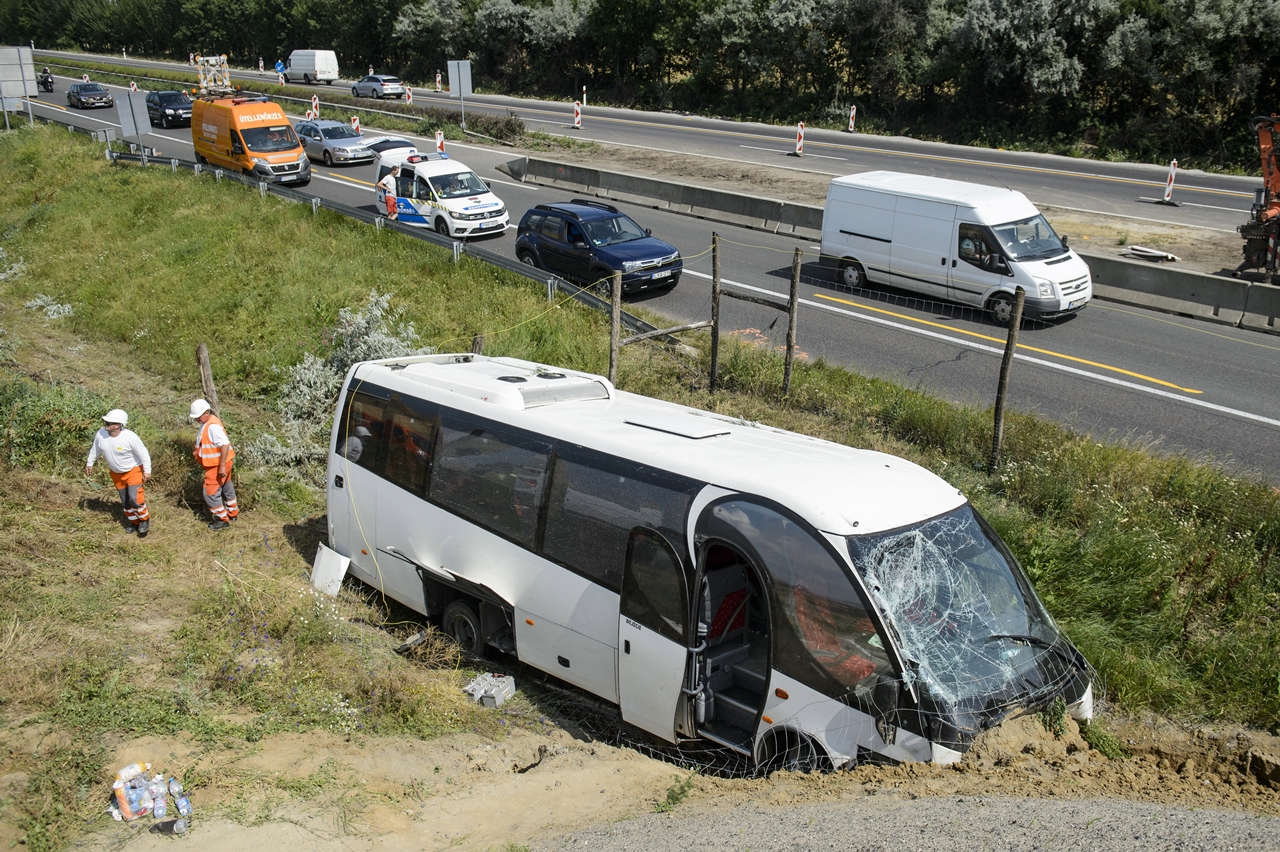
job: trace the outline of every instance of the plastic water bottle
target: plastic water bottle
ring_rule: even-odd
[[[175,777],[171,776],[168,780],[168,790],[175,798],[180,796],[183,791],[183,786]]]
[[[155,824],[151,830],[157,833],[178,835],[183,834],[187,831],[187,822],[183,819],[178,819]]]
[[[181,816],[186,817],[191,815],[192,809],[188,797],[182,796],[175,800],[175,806]]]
[[[154,799],[152,814],[154,819],[159,820],[164,819],[167,813],[167,798],[163,793],[160,796]]]

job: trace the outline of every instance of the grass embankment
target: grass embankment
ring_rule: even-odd
[[[417,736],[537,718],[536,708],[516,703],[505,720],[473,712],[456,689],[464,680],[440,645],[417,665],[389,653],[405,615],[347,591],[335,605],[305,591],[305,572],[324,523],[318,492],[270,471],[239,468],[245,517],[223,538],[206,534],[188,453],[193,434],[185,404],[199,393],[192,355],[198,342],[208,342],[230,432],[241,446],[270,430],[284,372],[307,352],[325,354],[340,308],[364,306],[371,289],[390,290],[425,345],[465,350],[474,334],[485,334],[486,350],[603,373],[608,355],[606,319],[571,302],[550,309],[537,285],[412,240],[191,175],[108,166],[87,141],[39,127],[0,136],[0,250],[24,267],[0,283],[7,360],[0,392],[7,427],[0,478],[0,530],[8,544],[0,566],[0,608],[10,619],[0,633],[0,694],[10,742],[38,742],[0,758],[10,772],[30,772],[29,788],[8,806],[32,844],[65,838],[99,808],[91,783],[105,781],[105,750],[117,735],[187,738],[214,755],[280,731],[313,729]],[[1280,495],[1266,485],[1226,477],[1212,467],[1094,441],[1033,418],[1015,416],[1006,424],[1007,468],[997,477],[983,470],[990,442],[990,412],[959,407],[817,362],[798,365],[789,397],[780,400],[781,361],[776,353],[730,340],[722,350],[724,392],[707,395],[704,354],[689,360],[644,345],[624,349],[621,387],[911,458],[953,481],[988,515],[1027,567],[1053,614],[1099,669],[1109,697],[1124,706],[1271,726],[1280,721],[1279,571]],[[122,405],[157,458],[150,499],[156,530],[142,543],[119,532],[115,497],[103,472],[89,484],[77,472],[102,411]],[[205,798],[291,791],[286,783],[208,769],[198,758],[187,774],[205,786]],[[41,294],[73,308],[73,315],[48,321],[24,304]]]
[[[355,114],[361,115],[364,124],[384,130],[406,132],[430,137],[440,130],[450,141],[464,141],[470,137],[461,127],[462,113],[458,110],[445,109],[435,106],[413,106],[401,100],[382,100],[371,106],[369,99],[352,97],[349,89],[339,86],[322,86],[278,85],[276,75],[272,72],[253,82],[234,81],[247,91],[277,98],[286,97],[308,102],[314,94],[322,98],[321,117],[346,122]],[[197,73],[155,68],[141,69],[95,61],[59,58],[46,64],[59,75],[86,73],[95,81],[127,86],[131,80],[138,81],[140,90],[155,89],[158,82],[173,83],[175,88],[193,89],[198,83]],[[529,131],[522,120],[512,112],[499,116],[472,111],[467,120],[468,131],[505,143],[534,150],[567,149],[598,149],[598,144],[548,134],[541,130]],[[302,115],[308,106],[289,102],[288,110]],[[571,110],[566,108],[566,120],[571,120]]]

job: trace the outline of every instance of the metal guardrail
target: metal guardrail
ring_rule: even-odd
[[[453,251],[455,258],[465,255],[539,284],[546,288],[550,301],[555,293],[563,293],[591,309],[607,314],[611,313],[611,304],[588,290],[543,271],[484,248],[445,237],[425,228],[416,228],[388,219],[376,213],[313,195],[297,189],[261,181],[237,172],[175,158],[129,154],[108,150],[107,157],[113,162],[130,162],[151,166],[168,166],[175,172],[180,168],[199,174],[211,174],[218,180],[231,180],[256,189],[264,196],[269,193],[291,201],[312,206],[313,214],[322,208],[381,229],[389,229],[435,246]],[[623,310],[620,323],[636,334],[662,332],[659,328]],[[680,341],[669,334],[652,335],[668,344],[678,345]]]
[[[413,105],[405,104],[405,111],[397,111],[373,108],[355,104],[326,102],[322,100],[319,106],[341,111],[355,111],[371,115],[378,115],[405,120],[422,120],[426,118],[425,114],[419,113]],[[118,71],[103,71],[49,61],[48,67],[65,69],[82,73],[90,73],[141,81],[161,83],[170,88],[178,85],[178,81],[169,78],[153,77],[143,74],[131,74]],[[260,93],[274,100],[293,102],[309,108],[311,103],[310,99],[266,92]],[[470,135],[491,138],[471,131],[463,131]],[[242,88],[245,95],[254,95],[255,93]],[[511,145],[500,140],[494,140],[500,144]],[[264,80],[260,82],[270,85],[271,80]],[[239,81],[243,83],[252,84],[252,81]],[[194,85],[196,81],[189,81]]]

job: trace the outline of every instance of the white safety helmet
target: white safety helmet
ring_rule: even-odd
[[[191,403],[189,417],[191,419],[196,419],[200,417],[206,412],[211,411],[211,405],[203,398],[195,400]]]
[[[128,416],[126,412],[120,409],[112,409],[102,417],[103,421],[107,423],[117,423],[123,426],[127,425],[128,420]]]

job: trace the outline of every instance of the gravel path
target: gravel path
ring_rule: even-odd
[[[1210,850],[1217,852],[1280,849],[1280,819],[1250,814],[1133,803],[1119,800],[1020,800],[991,797],[965,797],[905,799],[892,795],[880,795],[849,803],[766,808],[751,806],[699,812],[652,814],[567,835],[532,848],[540,852],[582,849],[594,852],[656,852],[660,850],[697,850],[701,852],[794,852],[798,850],[840,850],[844,852],[967,852],[974,850],[1061,850],[1171,852]]]

